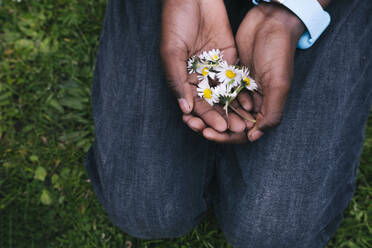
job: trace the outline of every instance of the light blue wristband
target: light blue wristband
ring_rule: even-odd
[[[306,49],[311,47],[330,24],[331,18],[328,12],[324,11],[322,7],[317,0],[251,0],[256,6],[260,1],[269,2],[275,2],[281,4],[285,6],[295,14],[299,17],[299,19],[303,22],[307,29],[304,33],[300,38],[297,44],[297,48],[302,49]]]

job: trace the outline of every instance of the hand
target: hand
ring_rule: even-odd
[[[219,142],[228,142],[232,143],[243,142],[247,139],[244,130],[252,125],[234,113],[230,113],[227,119],[224,113],[223,107],[212,106],[196,95],[196,86],[190,83],[197,83],[197,78],[193,75],[188,75],[186,67],[186,62],[189,57],[214,48],[218,48],[223,52],[225,60],[232,64],[236,63],[237,59],[237,53],[234,39],[227,15],[223,0],[195,0],[191,1],[179,0],[163,0],[162,29],[160,48],[166,77],[169,85],[174,92],[178,100],[180,107],[184,114],[183,117],[184,122],[193,130],[198,132],[202,131],[205,138]],[[246,113],[251,119],[250,114]]]
[[[250,141],[254,141],[258,139],[262,136],[264,131],[280,124],[284,107],[289,90],[292,77],[294,56],[298,40],[306,28],[298,17],[281,5],[262,3],[249,11],[240,25],[236,37],[238,52],[241,63],[247,66],[251,71],[253,76],[260,85],[262,94],[253,93],[254,111],[256,114],[256,124],[248,133],[248,137]]]

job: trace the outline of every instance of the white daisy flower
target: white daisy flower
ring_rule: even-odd
[[[208,53],[209,52],[205,51],[198,56],[199,60],[204,61],[206,60],[206,57]]]
[[[204,52],[198,57],[203,61],[214,63],[217,63],[221,61],[223,56],[220,50],[218,49],[213,49],[213,50],[207,52],[207,51]]]
[[[218,101],[218,100],[215,96],[209,84],[208,80],[209,79],[205,77],[198,85],[197,89],[198,95],[206,100],[209,104],[213,106],[214,103]]]
[[[251,91],[256,90],[257,88],[257,84],[253,78],[249,76],[249,71],[247,67],[243,67],[242,70],[242,75],[241,79],[243,84],[244,84],[245,88]]]
[[[221,83],[212,89],[213,92],[215,96],[218,100],[216,102],[224,105],[224,109],[226,113],[226,116],[228,116],[228,107],[232,100],[235,99],[238,93],[234,90],[235,91],[231,92],[231,87],[227,86],[229,85],[225,83]]]
[[[228,101],[237,96],[237,92],[235,91],[231,92],[231,87],[229,87],[227,83],[222,83],[212,88],[213,93],[216,99],[218,99],[217,103],[225,104],[226,101]]]
[[[197,77],[200,83],[201,82],[205,80],[206,80],[208,81],[208,77],[205,77],[201,75],[197,75]]]
[[[212,67],[204,64],[201,64],[199,63],[196,69],[196,72],[200,74],[204,77],[207,78],[208,76],[212,79],[215,79],[215,72],[212,71]]]
[[[235,87],[239,85],[241,78],[241,71],[234,66],[232,65],[227,64],[227,62],[226,61],[222,61],[219,66],[214,69],[217,71],[216,75],[218,79],[221,83],[225,83],[228,84],[229,87]]]
[[[198,59],[197,61],[196,56],[193,56],[189,58],[187,62],[187,67],[189,74],[195,73],[196,71],[197,66],[198,62]]]

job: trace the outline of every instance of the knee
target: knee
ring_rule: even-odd
[[[304,247],[302,241],[304,241],[304,233],[306,233],[302,226],[296,226],[289,223],[289,219],[287,223],[281,223],[273,220],[270,222],[257,218],[250,219],[240,220],[230,226],[225,228],[225,235],[228,242],[232,244],[234,248],[277,248],[300,247]]]
[[[108,212],[109,217],[113,223],[119,227],[123,231],[134,237],[145,239],[177,238],[185,235],[198,223],[198,219],[193,217],[197,214],[192,210],[170,201],[166,202],[162,201],[157,204],[153,202],[144,200],[142,203],[134,205],[124,203],[120,204],[116,203]]]

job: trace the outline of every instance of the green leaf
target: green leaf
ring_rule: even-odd
[[[58,200],[58,203],[61,204],[62,204],[65,198],[64,196],[60,196]]]
[[[53,176],[51,178],[52,183],[54,188],[59,189],[60,189],[60,179],[58,175],[59,174],[53,174]]]
[[[70,169],[66,167],[62,169],[61,173],[60,173],[62,178],[68,178],[68,177],[70,173]]]
[[[46,170],[41,166],[38,166],[36,170],[35,169],[35,173],[34,178],[41,181],[45,181],[45,178],[47,174]]]
[[[16,49],[30,49],[30,50],[34,49],[34,42],[32,40],[28,39],[20,39],[15,42],[15,45]]]
[[[40,199],[41,203],[45,205],[49,205],[52,204],[52,199],[51,199],[49,191],[45,189],[43,189]]]
[[[52,178],[51,178],[53,186],[54,185],[56,185],[59,181],[59,176],[57,174],[53,174]]]
[[[62,112],[64,111],[62,106],[58,103],[59,102],[54,99],[51,99],[49,103],[52,107],[56,109],[57,111]]]
[[[42,53],[49,53],[51,49],[50,46],[50,44],[51,42],[49,37],[45,38],[40,44],[39,47],[39,51]]]
[[[81,99],[71,97],[67,97],[62,99],[61,99],[60,103],[64,106],[77,110],[84,110],[85,107]]]
[[[29,158],[31,162],[35,162],[39,161],[39,160],[38,156],[34,155],[31,155]]]

